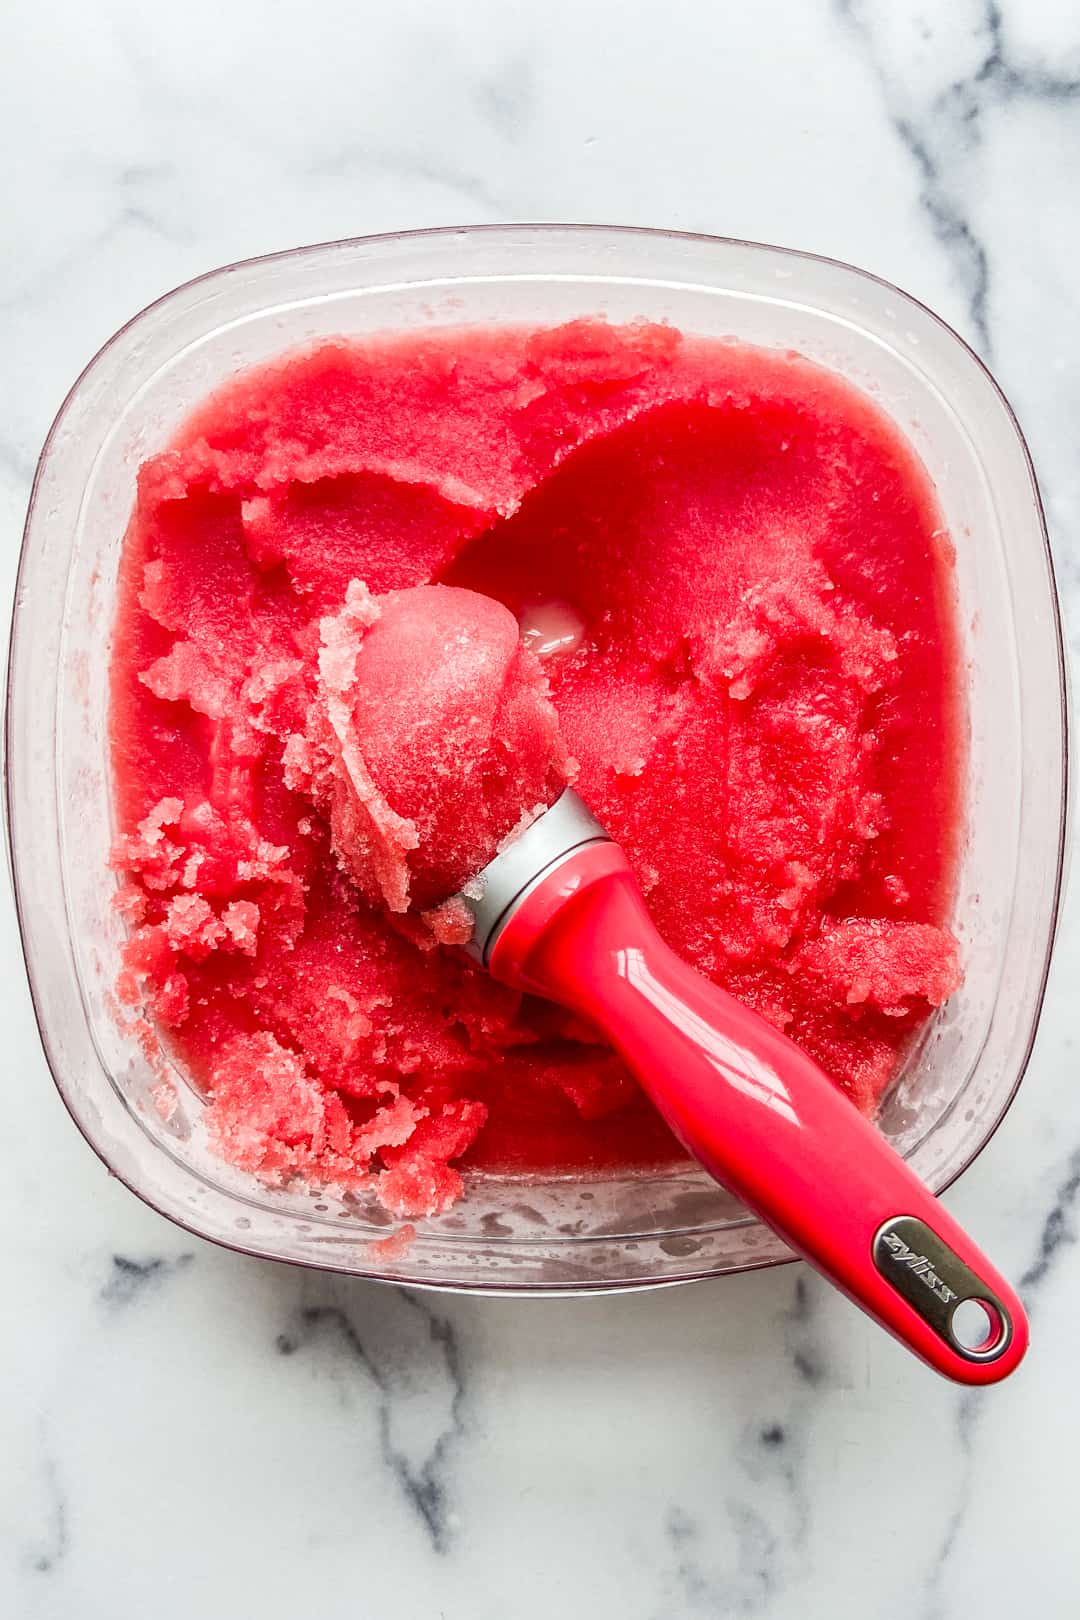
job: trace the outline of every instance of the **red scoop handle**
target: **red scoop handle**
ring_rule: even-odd
[[[602,841],[577,850],[525,893],[495,941],[488,965],[495,978],[568,1006],[593,1022],[616,1049],[692,1156],[860,1307],[939,1372],[967,1385],[989,1384],[1010,1374],[1025,1354],[1029,1335],[1025,1313],[1014,1291],[883,1137],[808,1055],[769,1023],[684,964],[656,934],[625,857],[616,845]],[[955,1313],[966,1302],[981,1329],[974,1348]]]

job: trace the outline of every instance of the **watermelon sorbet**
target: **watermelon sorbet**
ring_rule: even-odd
[[[659,932],[688,961],[792,1036],[864,1112],[872,1112],[922,1025],[959,983],[958,950],[947,926],[961,826],[965,716],[949,541],[926,472],[896,426],[853,385],[795,354],[681,334],[668,326],[587,320],[555,328],[465,328],[330,342],[243,374],[204,401],[165,450],[144,463],[121,561],[110,675],[118,905],[128,928],[117,1000],[149,1054],[168,1055],[205,1099],[209,1140],[225,1159],[265,1182],[372,1191],[400,1217],[441,1213],[461,1194],[463,1173],[621,1172],[679,1164],[684,1154],[615,1055],[575,1016],[494,983],[458,949],[468,922],[457,892],[570,781],[628,854]]]

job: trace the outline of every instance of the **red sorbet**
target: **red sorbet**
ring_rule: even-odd
[[[419,1215],[448,1207],[462,1187],[458,1170],[579,1171],[671,1164],[681,1152],[614,1056],[571,1016],[495,985],[453,948],[454,916],[397,917],[407,904],[430,907],[575,768],[575,786],[631,857],[659,930],[688,960],[785,1029],[869,1112],[914,1033],[959,981],[955,943],[945,929],[959,835],[963,709],[949,545],[926,473],[894,425],[853,386],[795,355],[684,336],[666,327],[581,321],[556,329],[466,329],[329,344],[241,376],[197,411],[167,451],[145,463],[121,564],[112,676],[112,739],[122,908],[130,926],[120,1000],[147,1008],[168,1046],[207,1097],[210,1135],[225,1157],[265,1179],[375,1188],[391,1211]],[[463,662],[447,655],[465,613]],[[545,661],[522,652],[510,614]]]

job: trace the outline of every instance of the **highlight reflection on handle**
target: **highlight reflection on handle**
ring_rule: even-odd
[[[640,996],[673,1026],[678,1026],[715,1068],[718,1081],[736,1088],[764,1108],[773,1110],[793,1126],[799,1124],[788,1089],[776,1068],[759,1054],[716,1027],[681,1000],[673,990],[650,971],[646,952],[638,946],[616,953],[616,971]]]

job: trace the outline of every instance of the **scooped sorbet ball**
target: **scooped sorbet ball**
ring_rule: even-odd
[[[505,841],[550,805],[565,785],[570,767],[542,665],[522,644],[518,623],[505,606],[474,591],[433,584],[373,597],[361,582],[353,581],[340,612],[322,620],[316,689],[304,735],[292,738],[285,753],[291,783],[310,793],[328,817],[338,858],[365,897],[396,912],[433,907],[455,894],[485,867]]]

